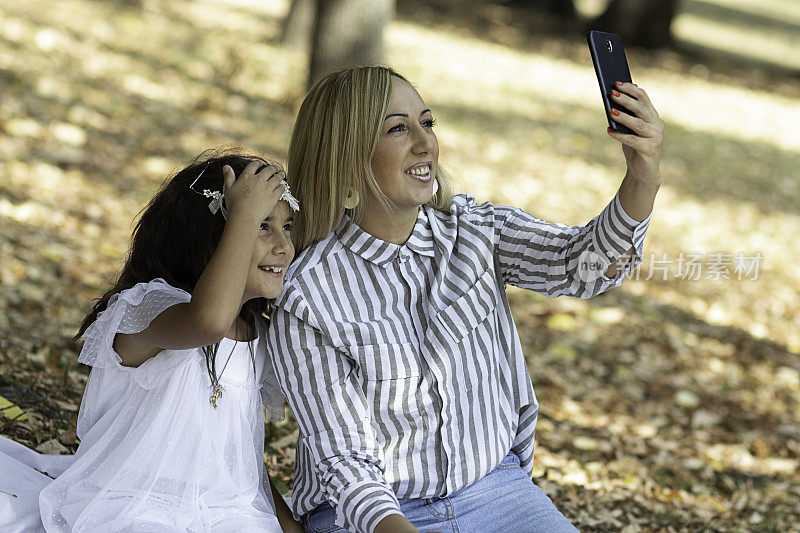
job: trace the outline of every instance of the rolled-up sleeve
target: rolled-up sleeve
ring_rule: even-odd
[[[384,457],[371,424],[367,401],[358,381],[353,364],[346,354],[333,346],[331,340],[318,329],[301,299],[290,298],[286,306],[274,309],[268,340],[274,368],[281,386],[300,428],[301,438],[313,461],[317,478],[327,498],[336,510],[336,525],[353,532],[372,532],[379,521],[390,514],[401,514],[399,503],[393,491],[384,478]]]
[[[601,213],[584,226],[571,226],[546,222],[519,209],[508,207],[494,207],[494,218],[496,241],[495,246],[504,282],[552,297],[567,295],[582,298],[589,298],[622,283],[624,277],[642,261],[642,247],[651,217],[641,222],[635,221],[624,211],[617,195]],[[613,277],[607,277],[603,272],[632,248],[633,254]]]

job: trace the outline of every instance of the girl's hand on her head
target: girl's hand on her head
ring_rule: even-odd
[[[622,143],[627,166],[627,174],[641,183],[660,185],[661,177],[659,168],[662,145],[662,141],[665,125],[659,116],[645,91],[631,83],[617,82],[611,96],[613,101],[631,111],[635,116],[612,108],[610,117],[615,121],[631,129],[637,135],[613,132],[609,127],[608,135]]]
[[[223,167],[224,191],[225,204],[229,212],[250,215],[259,221],[263,220],[271,213],[285,189],[281,182],[285,179],[285,174],[281,168],[275,165],[269,165],[262,168],[263,162],[257,160],[249,163],[237,178],[232,168],[227,165]]]

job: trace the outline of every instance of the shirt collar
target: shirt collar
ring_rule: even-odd
[[[421,206],[412,232],[405,244],[400,245],[384,241],[371,235],[351,220],[348,214],[344,215],[342,221],[335,231],[341,243],[355,254],[360,256],[364,259],[379,266],[384,266],[393,260],[405,249],[421,255],[433,257],[434,253],[433,234],[427,206]]]

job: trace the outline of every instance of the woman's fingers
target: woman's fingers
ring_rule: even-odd
[[[634,119],[640,119],[633,122],[627,121],[623,115],[629,116],[624,111],[617,115],[612,109],[611,118],[615,121],[622,123],[638,133],[647,135],[650,130],[654,133],[663,133],[664,125],[645,91],[633,84],[617,82],[615,90],[612,90],[611,97],[613,101],[631,112]]]
[[[643,118],[651,118],[657,116],[655,109],[646,92],[635,84],[623,82],[617,82],[612,92],[612,99],[619,101],[623,105]]]
[[[610,136],[624,145],[629,147],[635,150],[640,151],[643,147],[641,140],[644,138],[638,135],[628,134],[616,132],[608,128],[607,131]]]
[[[611,96],[614,103],[630,112],[623,111],[613,108],[608,115],[612,120],[631,129],[636,134],[625,134],[612,131],[609,127],[608,134],[623,145],[627,168],[626,176],[630,175],[643,182],[660,184],[660,175],[659,164],[665,123],[660,119],[646,92],[631,83],[617,82]]]
[[[626,126],[637,134],[644,137],[651,137],[656,133],[655,128],[652,128],[650,123],[642,119],[624,112],[613,108],[609,114],[611,119],[620,124]]]
[[[618,120],[624,115],[614,116],[612,113],[614,120],[629,127],[632,130],[638,134],[635,135],[616,132],[608,128],[609,135],[623,144],[633,149],[644,156],[656,156],[660,151],[662,142],[663,132],[657,131],[648,124],[643,128],[636,127],[643,122],[639,119],[626,115],[622,120]]]

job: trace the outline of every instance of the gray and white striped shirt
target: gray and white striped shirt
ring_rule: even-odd
[[[292,508],[298,518],[326,500],[336,507],[336,524],[351,531],[369,532],[388,514],[400,512],[398,499],[446,496],[474,482],[492,470],[511,449],[521,458],[522,467],[531,474],[538,405],[504,289],[506,283],[551,296],[567,295],[588,298],[620,284],[625,273],[641,261],[641,249],[650,218],[640,223],[627,216],[616,198],[587,226],[552,225],[518,209],[477,203],[471,195],[457,195],[447,213],[423,205],[410,238],[401,246],[374,238],[346,217],[328,237],[305,250],[289,269],[283,293],[277,300],[268,336],[274,367],[300,428]],[[614,278],[577,276],[578,256],[588,250],[614,261],[633,246],[636,258]]]

